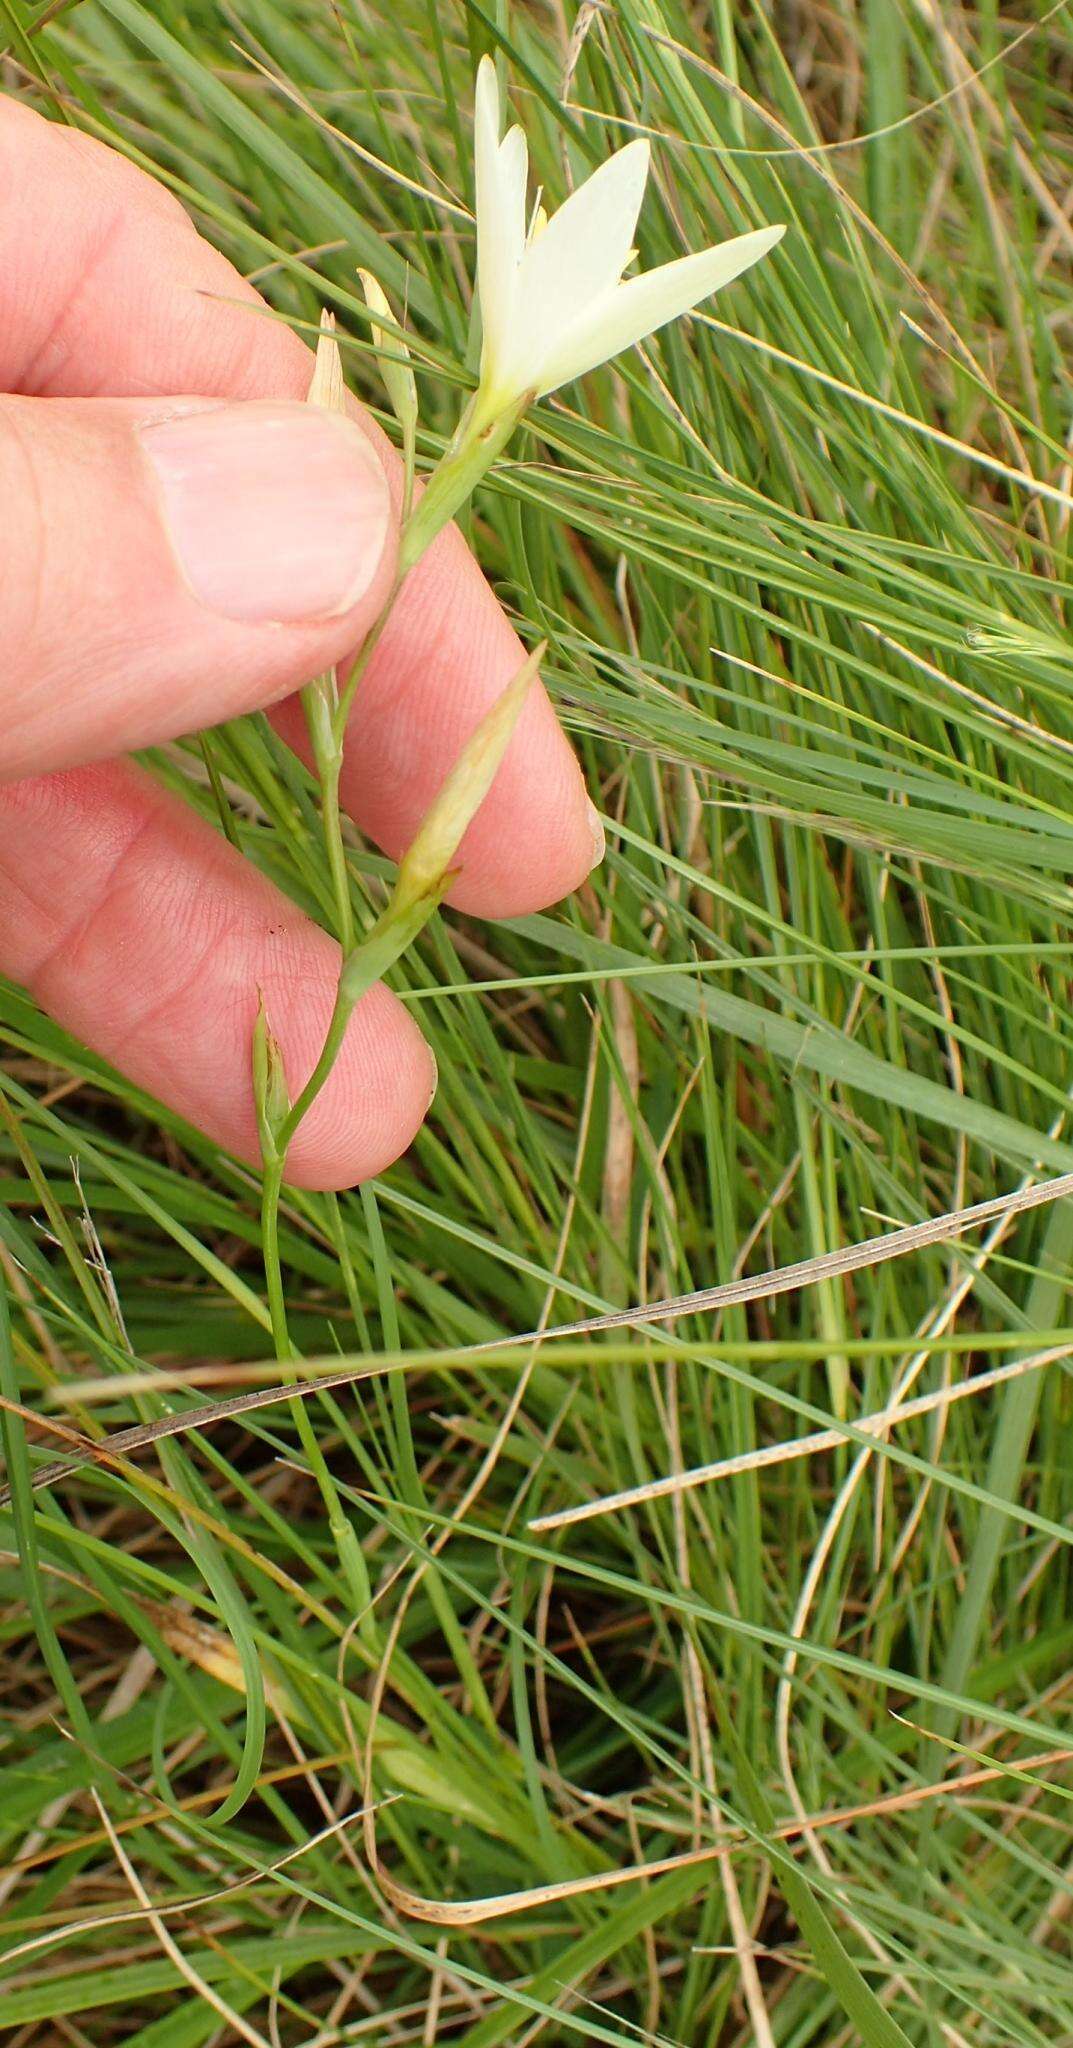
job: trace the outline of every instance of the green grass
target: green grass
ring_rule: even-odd
[[[380,403],[352,266],[408,288],[428,463],[453,425],[469,339],[470,232],[413,187],[470,198],[467,128],[475,57],[502,50],[547,194],[640,125],[661,138],[640,253],[646,265],[772,218],[792,224],[782,248],[701,318],[541,406],[474,508],[473,543],[528,638],[550,637],[547,677],[610,825],[607,863],[560,911],[493,928],[439,915],[393,977],[432,1041],[442,1078],[427,1131],[384,1180],[339,1199],[289,1192],[280,1237],[292,1336],[307,1357],[348,1359],[362,1378],[306,1402],[344,1517],[331,1529],[287,1400],[229,1417],[237,1389],[274,1384],[253,1180],[1,988],[0,1244],[11,1303],[0,1336],[10,1506],[0,1513],[2,1945],[0,2023],[20,2048],[89,2044],[569,2042],[1033,2048],[1073,2042],[1068,1924],[1073,1846],[1071,1695],[1072,1384],[1062,1359],[864,1441],[859,1416],[1072,1339],[1068,1203],[749,1307],[475,1357],[472,1347],[813,1256],[1073,1167],[1070,885],[1073,863],[1069,474],[1073,23],[1068,6],[700,6],[621,0],[590,16],[563,105],[571,7],[367,0],[95,0],[43,12],[4,0],[8,84],[152,164],[290,320],[337,309],[353,382]],[[204,742],[242,850],[325,923],[333,902],[309,782],[260,719]],[[211,1400],[218,1414],[33,1490],[62,1426],[108,1435]],[[533,1519],[732,1456],[743,1464],[710,1485],[541,1533]],[[219,817],[196,741],[154,762],[161,777]],[[383,1876],[443,1909],[424,1921],[372,1880],[359,1811],[369,1794]],[[749,1453],[833,1423],[835,1449],[755,1468]],[[606,1887],[607,1874],[722,1845],[723,1855]],[[561,1888],[482,1924],[465,1902]],[[376,893],[387,864],[355,847],[355,890]],[[168,1367],[166,1390],[123,1388],[140,1368]],[[118,1382],[72,1403],[76,1381]]]

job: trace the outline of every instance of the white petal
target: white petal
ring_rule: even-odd
[[[648,173],[650,153],[648,141],[640,137],[607,159],[559,208],[540,235],[531,241],[522,259],[517,306],[517,334],[527,360],[537,365],[590,304],[604,297],[618,282],[629,256]]]
[[[520,126],[514,125],[499,146],[499,173],[503,190],[503,206],[508,225],[512,261],[516,269],[522,258],[526,239],[526,199],[528,175],[528,153],[526,139]]]
[[[499,146],[501,122],[498,84],[494,64],[488,56],[482,59],[478,68],[475,90],[474,124],[475,160],[478,212],[481,204],[482,190],[490,181],[490,174]]]
[[[487,56],[479,65],[476,88],[474,132],[477,241],[477,280],[484,340],[484,360],[490,364],[501,357],[509,329],[518,268],[524,244],[524,193],[527,161],[524,140],[519,129],[513,129],[501,146],[499,137],[500,119],[499,95],[494,64]]]
[[[776,245],[786,230],[781,226],[767,227],[672,262],[619,284],[562,332],[544,363],[539,396],[581,375],[642,340],[658,328],[695,308],[700,301],[735,279]]]

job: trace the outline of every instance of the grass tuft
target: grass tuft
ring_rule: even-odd
[[[280,1279],[298,1378],[273,1402],[241,1397],[275,1387],[254,1180],[0,986],[0,1411],[9,1495],[0,1513],[2,2025],[17,2048],[209,2048],[209,2044],[665,2042],[767,2048],[1050,2048],[1073,2040],[1068,1924],[1073,1863],[1069,1203],[1033,1204],[1035,1182],[1073,1169],[1070,334],[1070,9],[869,1],[859,9],[636,0],[581,7],[424,0],[93,0],[0,6],[6,85],[156,170],[283,317],[313,335],[328,304],[351,382],[380,405],[360,264],[404,307],[427,466],[448,436],[471,355],[468,112],[477,57],[505,58],[540,183],[554,201],[613,143],[651,133],[656,168],[639,251],[646,266],[772,219],[791,223],[780,251],[704,314],[543,404],[475,504],[472,543],[529,640],[550,640],[546,675],[609,825],[607,862],[561,910],[492,928],[438,913],[390,977],[433,1043],[441,1084],[428,1128],[390,1176],[342,1198],[287,1190],[279,1218]],[[326,925],[337,888],[320,854],[311,783],[260,718],[154,755],[153,769]],[[1010,1192],[1017,1198],[970,1233],[918,1233],[895,1260],[820,1265],[818,1283],[608,1328],[615,1313],[829,1254]],[[389,868],[355,846],[354,904]]]

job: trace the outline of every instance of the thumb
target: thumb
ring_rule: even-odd
[[[0,633],[6,652],[0,683],[0,778],[77,764],[165,739],[272,702],[350,653],[388,595],[394,564],[394,528],[387,478],[369,440],[353,420],[298,403],[31,399],[0,397]]]

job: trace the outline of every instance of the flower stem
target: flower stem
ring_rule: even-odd
[[[293,1103],[285,1108],[286,1094],[274,1041],[274,1087],[284,1095],[270,1104],[267,1026],[255,1062],[263,1162],[261,1222],[267,1298],[275,1354],[291,1381],[296,1354],[289,1334],[279,1246],[280,1203],[289,1149],[298,1129],[331,1075],[356,1004],[406,950],[441,900],[451,878],[446,871],[397,893],[361,940],[355,940],[354,916],[340,807],[340,785],[346,732],[358,690],[410,570],[472,492],[513,432],[525,404],[499,417],[490,417],[476,394],[463,416],[453,439],[419,499],[415,493],[415,429],[404,427],[404,484],[398,570],[385,604],[342,683],[334,670],[317,678],[301,692],[320,787],[322,825],[335,909],[335,922],[343,957],[332,1012],[316,1064]],[[355,1544],[302,1399],[291,1404],[297,1433],[322,1494],[344,1575],[357,1597],[364,1567],[355,1560]]]
[[[401,570],[396,576],[383,608],[372,626],[347,674],[339,696],[334,716],[335,737],[341,761],[347,728],[357,689],[368,668],[392,613],[403,579]]]
[[[263,1171],[261,1210],[262,1237],[267,1299],[276,1358],[282,1361],[293,1355],[287,1320],[278,1242],[278,1218],[284,1163],[281,1158],[265,1159]]]
[[[479,402],[479,392],[467,408],[451,443],[425,487],[403,527],[399,556],[399,578],[400,582],[471,495],[477,485],[506,446],[530,401],[528,396],[503,413],[490,416]]]
[[[390,904],[364,939],[356,944],[344,961],[324,1042],[313,1070],[296,1099],[270,1133],[262,1120],[263,1183],[261,1216],[267,1295],[276,1354],[282,1360],[294,1355],[288,1331],[278,1246],[279,1205],[289,1148],[300,1124],[330,1077],[352,1013],[364,994],[382,977],[412,942],[436,907],[448,882],[446,876],[441,886],[414,902],[398,908]]]
[[[279,1251],[279,1210],[286,1154],[267,1134],[261,1139],[264,1158],[261,1210],[262,1248],[274,1350],[286,1384],[295,1381],[297,1353],[289,1333]],[[367,1610],[369,1598],[368,1578],[355,1533],[344,1514],[337,1489],[324,1457],[305,1400],[296,1396],[289,1404],[293,1423],[311,1472],[317,1482],[343,1574],[358,1614]]]
[[[279,1141],[284,1157],[300,1123],[327,1081],[341,1045],[353,1006],[345,1002],[342,995],[342,983],[340,978],[326,1035],[315,1066],[280,1129]]]
[[[320,787],[322,827],[335,906],[336,931],[344,956],[354,944],[354,927],[349,875],[342,832],[340,804],[340,784],[342,765],[342,746],[337,736],[336,719],[338,692],[335,672],[319,677],[302,691],[302,699]]]

